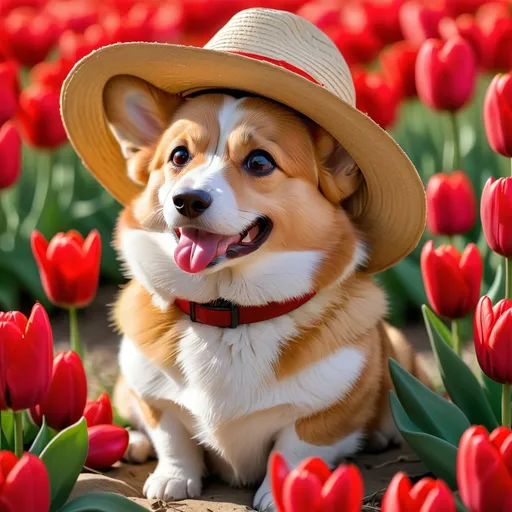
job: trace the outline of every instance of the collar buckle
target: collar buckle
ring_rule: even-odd
[[[224,299],[219,299],[217,300],[203,304],[198,304],[194,302],[190,301],[190,311],[189,315],[192,322],[197,322],[196,317],[196,307],[198,306],[203,309],[207,309],[213,311],[230,311],[230,325],[225,327],[233,329],[236,328],[240,325],[240,315],[239,306],[235,304]]]

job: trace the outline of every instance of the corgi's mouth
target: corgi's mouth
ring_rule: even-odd
[[[184,271],[190,273],[197,273],[218,263],[222,257],[232,259],[247,255],[258,249],[267,239],[273,227],[271,219],[264,217],[260,217],[244,231],[236,235],[225,235],[209,232],[191,227],[174,229],[179,241],[174,253],[176,264]]]

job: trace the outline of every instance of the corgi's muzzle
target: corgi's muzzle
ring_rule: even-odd
[[[232,259],[248,255],[261,247],[268,238],[272,230],[273,224],[269,217],[261,216],[241,233],[234,235],[227,235],[209,232],[192,226],[179,228],[174,230],[178,240],[178,244],[174,253],[174,257],[177,264],[183,271],[190,273],[197,273],[207,268],[211,268],[219,263],[224,259]],[[194,207],[189,205],[188,208],[201,208],[199,204]]]
[[[180,214],[192,219],[193,219],[199,216],[208,209],[212,202],[212,198],[208,192],[198,189],[178,189],[173,196],[173,203],[176,209]]]

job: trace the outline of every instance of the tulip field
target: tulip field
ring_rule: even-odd
[[[100,285],[124,282],[110,241],[120,206],[87,172],[68,142],[59,111],[61,85],[74,64],[94,50],[116,42],[147,41],[202,46],[236,11],[255,6],[288,10],[305,17],[332,38],[351,67],[359,109],[394,136],[416,166],[427,190],[427,228],[420,243],[406,259],[376,277],[389,295],[391,324],[399,326],[423,322],[441,378],[439,390],[429,390],[393,360],[389,364],[395,390],[391,395],[392,417],[406,444],[426,468],[422,478],[412,479],[400,470],[370,507],[361,472],[354,464],[343,464],[333,471],[319,459],[307,459],[294,469],[277,453],[271,458],[272,488],[277,512],[354,512],[364,510],[391,512],[511,512],[512,506],[512,249],[512,0],[0,0],[0,512],[144,511],[148,509],[116,492],[94,492],[75,497],[71,494],[81,474],[117,467],[128,446],[128,424],[111,405],[111,388],[91,397],[87,353],[80,336],[80,311],[92,304]],[[69,319],[69,348],[55,355],[51,320],[54,310],[63,310]]]

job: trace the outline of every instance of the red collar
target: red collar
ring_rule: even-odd
[[[260,322],[272,319],[286,314],[298,308],[315,296],[316,292],[311,292],[305,296],[288,300],[284,302],[273,302],[263,306],[239,306],[221,299],[217,301],[205,304],[200,304],[183,299],[175,299],[175,303],[178,308],[190,317],[192,321],[212,326],[227,328],[235,328],[239,325]]]

